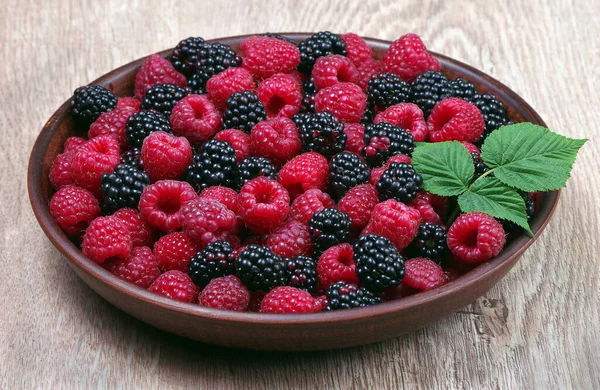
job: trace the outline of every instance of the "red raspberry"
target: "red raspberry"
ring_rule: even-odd
[[[70,137],[65,141],[63,154],[64,153],[73,153],[77,151],[80,147],[84,145],[87,141],[86,139],[79,137],[73,136],[71,137]]]
[[[290,209],[290,198],[286,189],[276,181],[263,177],[258,177],[245,183],[238,196],[239,213],[247,227],[253,232],[259,234],[263,234],[268,233],[278,227],[286,218]]]
[[[227,237],[232,234],[236,226],[237,219],[235,214],[225,206],[216,200],[199,197],[187,203],[181,208],[180,217],[181,225],[183,230],[202,250],[208,243],[220,240],[227,240]]]
[[[83,254],[96,263],[101,264],[106,260],[113,257],[123,259],[128,257],[132,248],[132,244],[129,232],[125,224],[115,217],[110,216],[108,217],[98,217],[91,222],[84,233],[81,246]]]
[[[198,247],[188,236],[181,232],[173,232],[161,237],[154,245],[154,252],[160,269],[164,271],[177,270],[184,272],[187,272],[188,263],[193,256],[200,250]]]
[[[279,173],[279,182],[286,188],[289,193],[291,198],[294,199],[309,189],[315,188],[323,190],[326,188],[328,180],[328,160],[322,155],[315,152],[309,152],[296,156],[285,164]]]
[[[206,95],[197,95],[193,94],[187,96],[182,99],[174,106],[170,119],[173,133],[177,135],[186,137],[192,144],[200,144],[209,139],[221,128],[222,122],[220,113]]]
[[[351,218],[352,224],[352,229],[355,231],[361,231],[368,223],[373,209],[379,202],[378,193],[375,187],[370,184],[362,184],[352,188],[342,197],[338,203],[338,209],[341,211],[346,213]]]
[[[401,284],[395,287],[385,290],[385,295],[386,295],[392,300],[413,295],[419,292],[420,291],[409,286],[402,282]]]
[[[183,137],[178,137],[162,131],[157,131],[152,133],[143,140],[143,144],[141,150],[141,155],[145,170],[152,182],[168,179],[176,179],[180,177],[191,163],[193,154],[192,148],[188,140]]]
[[[347,33],[340,36],[346,43],[347,58],[351,60],[357,66],[362,63],[373,57],[373,53],[371,49],[363,38],[354,33]]]
[[[213,187],[208,187],[203,190],[202,191],[199,196],[204,198],[211,199],[215,200],[222,204],[228,209],[235,213],[239,212],[238,211],[238,193],[234,190],[230,188],[222,186],[211,186]]]
[[[72,172],[77,186],[87,189],[95,195],[100,197],[100,184],[101,176],[106,173],[111,173],[119,162],[120,158],[118,142],[112,136],[101,136],[88,140],[74,155],[72,161]]]
[[[285,73],[292,77],[301,85],[308,80],[308,76],[300,72],[296,69],[294,69],[289,72]]]
[[[485,123],[482,115],[479,109],[474,105],[461,99],[455,98],[447,98],[438,103],[433,109],[427,120],[429,131],[428,138],[429,142],[460,141],[476,142],[481,136],[485,127]]]
[[[69,237],[80,237],[83,233],[91,221],[92,221],[100,215],[100,209],[97,199],[88,191],[78,187],[68,185],[59,189],[52,197],[49,204],[49,210],[59,226]]]
[[[157,84],[172,84],[184,87],[188,84],[184,75],[176,71],[171,62],[156,54],[153,54],[147,58],[136,75],[134,95],[135,99],[140,100],[148,89]]]
[[[448,198],[432,194],[422,190],[418,192],[416,197],[408,205],[416,209],[420,212],[423,222],[427,222],[435,224],[443,225],[443,219],[445,219],[447,210]]]
[[[428,128],[422,111],[416,104],[408,103],[401,103],[389,107],[375,116],[373,123],[387,122],[395,126],[399,126],[409,132],[413,137],[416,142],[424,142],[427,136]]]
[[[295,219],[306,225],[315,212],[320,211],[325,208],[335,208],[335,203],[328,194],[318,189],[309,189],[294,200],[291,206],[290,213],[290,219]]]
[[[336,116],[341,121],[345,123],[353,123],[358,122],[362,119],[366,106],[366,96],[360,87],[355,84],[349,83],[338,83],[334,85],[320,90],[315,97],[315,112],[327,111]]]
[[[316,311],[319,312],[323,310],[324,308],[328,306],[328,303],[326,295],[319,295],[314,298],[315,300]]]
[[[160,275],[151,285],[148,289],[150,291],[175,300],[192,303],[196,301],[199,293],[198,288],[187,274],[181,271],[173,270]]]
[[[238,163],[242,161],[245,158],[250,157],[250,146],[251,142],[249,137],[251,136],[240,130],[234,129],[226,129],[218,132],[214,137],[214,139],[227,142],[233,147]]]
[[[252,75],[247,69],[239,67],[231,67],[211,77],[206,84],[206,88],[208,97],[218,109],[223,110],[226,108],[226,101],[233,93],[240,92],[247,90],[254,90],[256,86]]]
[[[129,117],[137,111],[133,108],[129,107],[118,107],[110,111],[102,113],[90,126],[88,133],[88,138],[93,138],[98,136],[107,135],[113,136],[118,142],[121,149],[125,149],[127,146],[125,131],[126,132],[125,126]]]
[[[105,269],[122,279],[144,288],[148,288],[160,275],[160,270],[157,263],[156,258],[149,247],[142,246],[133,248],[129,256],[125,259],[116,258],[107,260],[103,265]]]
[[[260,312],[260,309],[261,303],[265,295],[266,295],[265,292],[260,291],[250,292],[250,301],[248,305],[248,309],[246,309],[250,312]]]
[[[275,288],[266,294],[262,300],[260,310],[263,313],[310,313],[318,311],[318,306],[317,306],[314,298],[306,291],[288,286],[275,287]]]
[[[446,283],[446,277],[441,267],[433,261],[427,258],[414,258],[405,262],[405,274],[402,283],[410,287],[420,291],[426,291],[442,285]]]
[[[464,141],[460,141],[460,143],[470,152],[468,153],[472,153],[474,152],[480,154],[480,149],[475,145],[469,142]]]
[[[254,155],[266,157],[272,161],[274,165],[281,166],[302,151],[302,143],[296,125],[290,118],[283,117],[282,117],[259,122],[252,128],[250,138],[251,149]]]
[[[278,73],[286,73],[291,71],[299,65],[300,61],[300,53],[298,49],[294,44],[274,38],[264,37],[255,37],[248,38],[241,42],[240,48],[244,51],[245,55],[242,66],[247,69],[260,78],[267,78]]]
[[[137,113],[140,109],[141,101],[136,99],[132,97],[119,97],[117,100],[117,108],[126,107],[130,107],[134,109]]]
[[[393,199],[390,199],[375,206],[372,212],[370,221],[363,231],[363,235],[374,233],[388,238],[396,247],[400,251],[410,244],[416,235],[419,226],[421,222],[421,217],[419,211]]]
[[[150,246],[152,245],[154,238],[154,233],[149,224],[144,221],[139,211],[131,208],[121,208],[112,214],[113,217],[117,218],[126,225],[130,233],[133,247]]]
[[[250,301],[250,292],[236,276],[232,275],[216,278],[210,281],[202,291],[199,300],[199,305],[227,310],[240,311],[246,311]]]
[[[377,184],[383,173],[392,163],[406,163],[411,164],[412,159],[408,156],[401,154],[396,154],[398,155],[391,156],[382,167],[374,168],[372,169],[370,174],[369,183],[375,186]]]
[[[49,175],[49,179],[54,189],[57,190],[65,186],[74,184],[74,177],[72,171],[72,160],[75,152],[66,152],[56,156],[52,164]]]
[[[270,248],[272,252],[284,258],[291,257],[295,257],[300,255],[307,256],[311,256],[313,251],[313,246],[307,225],[301,222],[294,220],[289,220],[274,231],[267,237],[265,244]]]
[[[287,74],[276,74],[260,82],[257,90],[257,94],[266,111],[268,118],[273,118],[281,116],[290,118],[300,110],[302,103],[302,86],[293,77]]]
[[[364,138],[364,126],[359,123],[346,123],[344,126],[344,132],[347,136],[347,139],[345,149],[347,151],[349,151],[361,156],[362,149],[365,145],[363,138]]]
[[[499,254],[503,247],[506,241],[505,233],[501,224],[492,217],[486,214],[479,212],[473,212],[460,215],[453,223],[448,231],[448,236],[447,240],[450,251],[459,259],[468,263],[481,263]]]
[[[329,87],[342,82],[353,83],[357,83],[359,77],[359,73],[355,65],[346,57],[339,55],[329,55],[317,58],[311,74],[313,78],[315,87],[317,91],[327,87]]]
[[[173,180],[163,180],[150,185],[145,188],[140,198],[139,208],[144,219],[153,227],[165,232],[177,230],[182,226],[179,220],[180,209],[183,205],[197,197],[196,193],[192,186],[187,183]]]
[[[317,274],[320,286],[324,289],[339,281],[344,281],[350,283],[359,283],[358,277],[355,271],[355,264],[353,258],[353,246],[347,243],[342,243],[327,249],[320,257],[317,264]]]
[[[438,71],[442,68],[440,62],[428,52],[420,37],[415,34],[406,34],[393,42],[386,52],[383,57],[384,71],[394,73],[406,81],[411,82],[419,75],[428,70]]]
[[[376,75],[383,71],[383,66],[382,62],[373,58],[370,58],[357,65],[357,69],[359,73],[359,78],[357,82],[361,89],[366,92],[368,88],[368,83],[371,78]]]

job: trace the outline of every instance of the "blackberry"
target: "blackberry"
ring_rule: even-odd
[[[245,249],[239,253],[235,266],[237,277],[252,291],[262,291],[267,292],[273,288],[279,286],[284,285],[286,280],[286,271],[282,259],[271,251],[268,247],[264,246],[251,244]]]
[[[316,251],[320,253],[333,246],[347,241],[350,235],[351,219],[347,214],[333,208],[325,208],[313,214],[309,221],[308,228]]]
[[[311,292],[315,290],[317,282],[317,273],[316,269],[317,265],[316,261],[309,257],[303,256],[296,256],[298,257],[285,259],[283,261],[284,267],[287,272],[287,285]]]
[[[250,91],[243,91],[232,94],[226,101],[226,109],[223,115],[223,121],[225,128],[232,129],[239,129],[249,134],[254,125],[261,121],[266,119],[266,111],[264,106],[260,101],[257,95]]]
[[[411,100],[421,108],[426,117],[429,115],[434,106],[442,100],[453,95],[453,90],[449,80],[438,71],[427,71],[419,76],[411,83]]]
[[[77,88],[74,92],[73,97],[70,103],[71,112],[75,121],[86,126],[88,126],[96,120],[102,113],[107,112],[115,108],[117,104],[117,98],[112,92],[101,86],[84,86]]]
[[[235,188],[237,180],[237,161],[234,148],[226,142],[213,139],[203,144],[199,151],[194,157],[191,165],[186,169],[185,180],[190,184],[198,191],[211,186],[223,186]]]
[[[337,120],[338,119],[327,111],[315,113],[303,113],[294,115],[292,119],[296,125],[305,150],[319,153],[329,158],[338,153],[343,151],[347,140],[347,136],[344,132],[344,124]]]
[[[362,118],[361,119],[360,123],[365,126],[369,124],[372,124],[375,116],[375,108],[373,104],[369,102],[368,101]]]
[[[482,159],[481,158],[480,153],[479,153],[475,151],[470,153],[473,161],[474,169],[474,179],[476,179],[489,170],[489,168],[484,164]]]
[[[336,196],[341,197],[351,188],[360,184],[368,183],[370,171],[366,163],[358,156],[351,152],[345,151],[335,155],[331,161],[329,171],[329,184],[332,191]]]
[[[133,166],[141,170],[143,169],[143,163],[141,157],[141,148],[135,147],[130,149],[122,154],[120,159],[120,163]]]
[[[324,309],[324,311],[329,311],[365,307],[377,304],[382,303],[382,298],[363,287],[359,287],[354,284],[350,284],[342,281],[335,283],[328,287],[326,294],[328,304]]]
[[[519,194],[523,199],[525,203],[527,218],[527,222],[531,222],[535,211],[535,203],[533,199],[529,193],[524,191],[518,191]],[[502,223],[504,230],[508,233],[516,231],[522,228],[517,225],[511,221],[505,220],[498,220]]]
[[[482,94],[484,95],[477,94],[472,99],[471,103],[478,107],[481,112],[485,122],[485,127],[484,133],[481,138],[484,139],[493,131],[504,125],[507,122],[506,111],[503,103],[494,96],[489,94]]]
[[[354,245],[354,259],[356,266],[356,272],[359,279],[365,287],[372,291],[380,292],[388,288],[394,287],[400,284],[404,276],[404,259],[399,253],[395,246],[387,238],[374,234],[367,234],[359,237],[358,241]]]
[[[195,93],[206,93],[206,83],[211,77],[231,67],[237,67],[241,66],[242,62],[241,58],[234,52],[230,46],[220,43],[205,43],[200,49],[198,53],[198,65],[196,70],[192,77],[188,80],[188,85]]]
[[[368,99],[372,104],[380,109],[385,109],[393,105],[410,101],[411,86],[396,75],[392,73],[380,73],[369,80],[368,84],[367,95]]]
[[[102,175],[100,188],[103,195],[103,208],[105,212],[109,214],[123,207],[137,209],[141,195],[145,187],[150,184],[150,180],[147,174],[133,166],[122,164],[118,164],[112,173]]]
[[[446,230],[440,225],[429,223],[422,223],[419,228],[416,236],[407,249],[407,253],[412,257],[426,257],[440,264],[448,256],[447,234]]]
[[[386,122],[382,122],[375,124],[366,124],[365,131],[363,139],[366,145],[362,151],[363,156],[371,167],[378,167],[387,161],[389,157],[398,154],[411,155],[415,147],[414,139],[412,135],[400,127]]]
[[[333,54],[337,54],[346,56],[347,54],[345,41],[338,35],[325,30],[324,32],[319,32],[300,42],[298,46],[301,57],[301,62],[298,68],[299,71],[306,74],[310,74],[317,58]]]
[[[235,265],[236,257],[230,243],[226,241],[216,241],[209,244],[203,249],[194,255],[191,259],[188,265],[188,275],[192,278],[193,282],[201,288],[203,288],[214,278],[230,275],[235,273]]]
[[[190,93],[190,89],[172,84],[156,84],[146,91],[141,101],[140,109],[153,109],[163,114],[169,119],[172,110],[176,103],[185,97]]]
[[[452,81],[451,84],[452,92],[454,97],[460,98],[466,101],[471,102],[477,93],[474,85],[470,82],[459,77]]]
[[[264,36],[277,39],[284,41],[285,41],[294,45],[296,45],[296,43],[293,39],[289,38],[286,37],[279,34],[273,33],[268,33],[268,32],[264,34],[261,35]]]
[[[190,76],[194,74],[198,68],[200,60],[199,54],[205,43],[204,39],[200,37],[190,37],[181,41],[180,41],[173,51],[170,59],[175,69],[187,76]]]
[[[249,180],[262,176],[272,179],[277,179],[276,169],[275,167],[268,158],[252,156],[252,157],[245,158],[240,162],[238,170],[239,172],[239,186],[240,188]]]
[[[301,109],[300,111],[304,113],[313,113],[315,110],[315,96],[317,92],[316,88],[314,84],[314,80],[311,76],[308,80],[303,83],[303,95]]]
[[[129,145],[135,148],[141,148],[143,144],[144,139],[153,132],[160,131],[171,133],[171,127],[169,119],[159,112],[152,110],[142,110],[130,116],[126,123],[126,140]]]
[[[405,163],[392,163],[384,171],[376,185],[380,200],[383,201],[390,199],[394,199],[400,202],[407,204],[416,197],[422,183],[422,177],[416,172],[411,164]]]

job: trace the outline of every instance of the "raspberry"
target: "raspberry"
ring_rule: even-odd
[[[315,87],[313,78],[309,77],[307,81],[302,84],[303,95],[302,99],[302,103],[300,112],[306,113],[310,113],[314,112],[314,99],[317,92]]]
[[[198,296],[199,290],[188,275],[183,272],[176,270],[172,270],[160,275],[151,285],[148,289],[150,291],[166,297],[180,301],[192,303],[196,301]]]
[[[313,188],[324,190],[327,186],[328,174],[328,163],[326,158],[318,153],[308,152],[295,157],[291,160],[287,162],[279,172],[279,181],[286,189],[289,193],[291,198],[294,199],[306,191]]]
[[[386,72],[391,72],[403,79],[410,82],[418,76],[428,70],[440,71],[441,67],[440,62],[428,52],[420,37],[415,34],[406,34],[393,42],[384,55],[382,61]]]
[[[439,264],[446,259],[448,253],[447,234],[443,226],[425,222],[420,225],[416,236],[411,244],[407,248],[406,252],[410,254],[411,257],[425,257],[434,261]]]
[[[477,94],[469,101],[472,103],[479,109],[483,117],[485,124],[485,128],[483,138],[487,137],[491,132],[508,123],[507,122],[506,110],[503,103],[493,95],[487,94],[481,95]]]
[[[126,124],[126,130],[125,132],[127,143],[134,148],[141,148],[143,144],[144,139],[152,133],[158,131],[171,132],[171,125],[168,118],[164,116],[164,115],[152,110],[141,111],[130,116]]]
[[[232,94],[226,101],[226,109],[223,114],[223,123],[226,128],[232,128],[241,130],[247,133],[250,133],[251,129],[259,122],[266,119],[266,111],[264,106],[260,101],[257,95],[249,90]]]
[[[325,209],[315,212],[309,221],[308,228],[311,238],[315,246],[315,250],[320,253],[332,246],[348,241],[350,233],[351,221],[348,215],[338,210],[331,208],[325,208]]]
[[[239,164],[243,159],[250,157],[251,153],[250,152],[251,143],[250,136],[244,132],[240,130],[234,129],[227,129],[218,132],[214,137],[215,140],[224,141],[231,145],[235,152],[236,157]]]
[[[374,233],[387,238],[394,244],[399,251],[403,250],[413,240],[417,233],[421,220],[420,213],[415,209],[393,199],[390,199],[375,206],[372,212],[370,221],[363,231],[363,235]]]
[[[198,64],[197,69],[188,81],[188,85],[195,93],[202,94],[206,92],[206,85],[210,78],[231,67],[240,67],[243,61],[229,45],[218,43],[206,43],[201,46],[198,55]]]
[[[177,137],[171,134],[160,131],[154,132],[145,138],[141,151],[141,156],[144,162],[144,168],[152,182],[168,179],[177,179],[183,174],[192,160],[192,149],[187,139],[183,137]]]
[[[192,94],[185,97],[178,101],[173,108],[170,118],[173,133],[187,138],[192,144],[199,144],[211,138],[221,127],[222,123],[220,114],[216,108],[205,95],[196,95]]]
[[[190,93],[190,89],[172,84],[156,84],[146,91],[141,100],[141,109],[153,109],[169,118],[173,108],[177,103]]]
[[[308,256],[312,255],[313,247],[310,234],[309,233],[306,224],[294,220],[290,220],[281,225],[268,236],[265,242],[265,245],[270,248],[272,252],[284,258],[292,258],[298,256]]]
[[[258,177],[245,183],[240,192],[238,197],[239,213],[247,227],[256,234],[263,234],[268,233],[278,227],[286,218],[290,209],[290,198],[286,189],[276,181],[265,177]]]
[[[369,183],[376,186],[386,169],[393,163],[404,163],[411,164],[412,160],[411,158],[405,155],[401,154],[397,154],[390,157],[382,167],[377,167],[372,169],[370,174]]]
[[[300,58],[301,62],[297,69],[306,74],[310,74],[315,63],[318,58],[332,54],[346,55],[347,54],[345,41],[338,35],[327,31],[319,32],[300,42],[298,46],[300,53]]]
[[[408,84],[393,73],[380,73],[369,80],[368,85],[367,94],[369,102],[380,110],[382,110],[394,105],[410,101],[410,95],[411,89]]]
[[[67,185],[59,189],[52,197],[49,204],[49,210],[59,226],[69,237],[80,237],[91,222],[100,215],[100,210],[97,199],[88,191],[78,187]]]
[[[216,278],[209,282],[200,295],[199,301],[200,305],[220,309],[238,311],[247,311],[250,300],[250,293],[238,278],[233,275]]]
[[[217,74],[210,78],[206,84],[206,88],[208,97],[218,109],[222,110],[225,109],[225,104],[227,100],[233,93],[240,92],[247,90],[253,90],[256,86],[252,75],[247,69],[239,67],[234,67],[226,69],[222,72]]]
[[[302,103],[302,89],[300,84],[291,76],[287,74],[276,74],[264,80],[258,85],[257,94],[259,99],[266,109],[267,118],[273,118],[281,116],[290,118],[300,110]]]
[[[235,155],[235,150],[226,142],[212,139],[201,146],[199,153],[194,156],[192,164],[187,168],[185,177],[186,181],[199,190],[203,189],[210,186],[221,185],[234,188],[238,180],[237,175],[237,159]]]
[[[102,113],[90,126],[88,133],[88,138],[93,138],[98,136],[107,135],[113,136],[118,142],[121,149],[126,149],[126,124],[130,116],[134,114],[136,110],[130,107],[118,107],[108,112]]]
[[[429,116],[434,106],[444,99],[453,96],[454,92],[455,92],[450,82],[441,72],[427,71],[416,78],[411,84],[412,93],[411,100],[420,107],[425,115]]]
[[[280,166],[298,154],[302,149],[302,143],[295,124],[291,119],[282,117],[259,122],[253,127],[250,135],[251,149],[254,155],[268,158],[276,165]]]
[[[359,287],[353,283],[347,283],[342,281],[331,285],[327,290],[326,297],[328,304],[323,310],[328,311],[365,307],[377,304],[382,302],[381,298],[365,288]]]
[[[215,241],[206,245],[206,247],[194,255],[189,261],[187,269],[188,274],[197,286],[204,288],[212,279],[233,274],[235,271],[235,262],[236,258],[230,243],[226,241]]]
[[[358,283],[359,281],[355,271],[355,264],[353,258],[353,246],[347,243],[342,243],[326,250],[319,258],[317,265],[317,274],[320,286],[326,288],[335,283],[341,281],[352,283]]]
[[[325,193],[318,189],[309,189],[294,200],[291,206],[289,215],[290,219],[294,219],[306,224],[307,224],[315,212],[322,210],[325,208],[331,208],[335,207],[335,203],[327,193]]]
[[[442,224],[442,219],[446,218],[446,211],[448,202],[448,198],[432,194],[425,191],[419,191],[416,196],[409,205],[410,206],[416,209],[420,212],[422,220],[433,224]]]
[[[499,254],[503,247],[506,241],[505,233],[501,224],[492,217],[486,214],[479,212],[473,212],[460,215],[453,223],[448,231],[447,243],[450,250],[454,256],[463,261],[469,263],[481,263]]]
[[[140,212],[136,209],[130,208],[121,208],[111,215],[118,219],[128,228],[130,235],[133,247],[151,246],[153,242],[153,232],[151,227],[143,219]]]
[[[150,182],[147,174],[137,169],[136,167],[118,164],[115,168],[113,172],[109,174],[103,174],[101,180],[101,192],[103,196],[103,208],[106,213],[111,213],[123,207],[134,208],[138,207],[139,200],[143,190]]]
[[[57,155],[53,161],[52,166],[49,173],[49,179],[54,189],[57,190],[65,186],[74,184],[74,176],[72,170],[72,162],[75,152],[67,152]]]
[[[86,189],[98,196],[100,195],[100,186],[101,178],[103,174],[111,173],[115,167],[119,162],[119,146],[117,141],[111,136],[100,136],[92,139],[87,142],[74,154],[71,164],[75,185]]]
[[[296,69],[286,73],[288,75],[292,77],[297,83],[301,85],[309,79],[309,78],[307,75],[303,74]]]
[[[368,84],[371,79],[378,74],[382,72],[383,68],[382,62],[373,58],[369,58],[356,66],[359,73],[359,78],[357,84],[365,93],[368,89]]]
[[[87,140],[83,138],[75,136],[74,136],[67,138],[67,139],[64,144],[64,148],[63,153],[73,153],[77,151],[82,146],[87,142]]]
[[[329,87],[341,82],[356,83],[359,78],[358,70],[351,60],[341,55],[328,55],[317,59],[314,66],[311,74],[317,91],[327,87]]]
[[[400,255],[395,247],[387,238],[374,234],[370,234],[361,236],[353,247],[354,251],[354,259],[356,266],[356,272],[358,277],[365,287],[372,291],[381,292],[385,289],[399,285],[404,276],[404,258]]]
[[[191,76],[197,71],[200,64],[201,56],[201,51],[204,47],[205,43],[203,38],[199,37],[190,37],[179,42],[173,51],[170,59],[175,69],[187,76]]]
[[[446,276],[440,266],[428,258],[421,257],[412,259],[405,262],[405,275],[403,280],[403,284],[420,291],[426,291],[442,285],[446,283]]]
[[[83,237],[81,246],[83,254],[96,263],[101,264],[106,260],[113,257],[123,259],[128,257],[132,248],[132,244],[128,228],[118,219],[114,217],[97,217],[88,226]]]
[[[356,154],[361,155],[362,148],[365,146],[363,139],[364,135],[364,126],[358,123],[346,123],[344,126],[344,133],[346,134],[347,138],[345,150]]]
[[[365,134],[363,139],[366,146],[362,149],[362,154],[370,165],[374,167],[382,165],[389,157],[398,154],[402,154],[410,156],[415,146],[413,136],[400,127],[391,124],[386,122],[375,124],[370,124],[365,127]]]
[[[378,124],[376,123],[386,122],[404,129],[411,134],[416,142],[422,142],[426,139],[428,131],[428,126],[424,119],[423,113],[417,105],[410,103],[401,103],[389,107],[375,116],[373,123]]]
[[[159,277],[160,273],[156,259],[149,247],[142,246],[133,248],[129,256],[125,259],[116,258],[105,261],[103,267],[121,279],[129,282],[144,288],[147,288]]]
[[[125,107],[129,107],[134,108],[135,112],[139,112],[141,103],[139,100],[132,97],[119,97],[117,100],[117,108]]]
[[[268,33],[260,34],[260,36],[271,37],[269,38],[274,38],[296,45],[296,43],[293,39],[289,38],[286,37],[276,33],[272,33],[266,32]]]
[[[428,140],[432,142],[454,141],[453,140],[461,141],[476,142],[482,135],[485,127],[485,123],[479,109],[474,105],[458,98],[449,98],[443,100],[434,107],[427,121],[429,128]]]
[[[321,112],[317,113],[302,113],[294,115],[292,119],[296,125],[305,150],[316,152],[328,158],[344,150],[347,136],[343,133],[344,125],[334,116],[328,112]]]
[[[368,182],[370,172],[366,163],[356,154],[349,152],[341,152],[334,156],[331,161],[329,169],[329,185],[334,195],[338,196],[338,198],[344,195],[347,191],[356,186]]]
[[[422,177],[416,172],[411,164],[403,163],[391,163],[384,171],[376,185],[380,200],[394,199],[404,203],[408,203],[415,198],[418,191],[422,183]]]
[[[188,236],[181,232],[174,232],[163,236],[154,244],[154,252],[160,269],[164,271],[177,270],[184,272],[187,272],[189,260],[200,250],[197,246]]]
[[[203,190],[202,191],[199,196],[205,198],[215,200],[222,204],[228,209],[237,214],[238,208],[237,200],[238,196],[236,191],[230,188],[221,186],[211,186],[213,187],[208,187]]]
[[[315,290],[317,284],[316,271],[317,265],[316,261],[309,257],[303,256],[297,256],[293,258],[284,259],[283,263],[287,274],[287,284],[293,287],[311,292]]]
[[[240,187],[244,185],[248,181],[261,176],[276,180],[277,179],[277,175],[275,166],[271,163],[269,159],[262,157],[256,157],[252,156],[254,157],[249,157],[242,160],[239,166],[239,171]]]
[[[215,241],[226,240],[228,235],[232,234],[236,226],[237,219],[235,214],[225,206],[218,201],[202,197],[199,197],[182,205],[179,217],[183,232],[193,240],[200,248],[204,248],[208,244]]]
[[[261,306],[260,311],[263,313],[310,313],[318,311],[314,298],[308,292],[293,287],[285,286],[281,286],[275,288],[266,294],[261,302]]]
[[[141,100],[146,91],[157,84],[174,84],[182,87],[186,87],[187,83],[186,79],[184,75],[176,71],[172,64],[167,60],[156,54],[153,54],[146,59],[142,65],[136,76],[135,81],[134,96],[136,100]]]
[[[368,223],[373,209],[379,202],[377,190],[371,184],[361,184],[349,190],[341,199],[338,204],[339,210],[345,213],[350,217],[352,224],[352,230],[359,231],[363,229]]]
[[[250,245],[239,253],[236,263],[236,275],[250,291],[262,291],[267,292],[273,288],[282,285],[285,281],[286,277],[284,268],[280,257],[272,252],[266,246]]]
[[[315,111],[318,112],[326,111],[336,116],[341,121],[345,123],[355,123],[360,121],[365,111],[366,105],[366,96],[360,87],[355,84],[342,82],[320,90],[315,97]]]
[[[180,210],[184,204],[196,198],[197,195],[193,188],[188,183],[172,180],[163,180],[155,183],[145,188],[140,199],[139,205],[139,209],[144,219],[153,227],[166,232],[177,230],[182,226],[179,220]]]
[[[254,36],[246,39],[241,42],[240,46],[245,55],[242,66],[247,69],[260,78],[265,79],[275,74],[289,72],[298,66],[300,62],[300,53],[298,49],[294,44],[275,38]]]
[[[75,90],[70,104],[71,112],[75,121],[80,124],[87,127],[97,119],[102,113],[107,112],[115,108],[117,104],[117,99],[113,93],[105,88],[100,86],[82,86]]]
[[[346,44],[347,57],[356,65],[358,65],[372,58],[373,54],[372,50],[368,45],[363,38],[354,33],[347,33],[340,36]]]

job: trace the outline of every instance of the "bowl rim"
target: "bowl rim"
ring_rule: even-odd
[[[36,140],[32,149],[27,170],[27,183],[29,198],[34,214],[39,224],[52,243],[65,257],[72,268],[76,267],[101,283],[122,293],[149,304],[158,306],[166,310],[192,316],[234,323],[251,323],[257,325],[313,324],[356,321],[371,317],[387,315],[414,308],[468,288],[504,264],[509,264],[529,247],[546,227],[556,209],[561,191],[546,192],[531,225],[534,236],[530,237],[523,233],[511,240],[498,256],[463,274],[458,278],[437,288],[369,307],[338,311],[300,314],[269,314],[231,311],[201,306],[196,303],[186,303],[167,298],[120,279],[84,256],[79,248],[67,237],[54,220],[49,210],[48,201],[37,194],[44,179],[40,167],[43,163],[43,157],[57,128],[68,113],[70,98],[60,106],[43,127]],[[444,64],[459,68],[464,72],[474,74],[491,82],[519,105],[526,109],[537,124],[548,127],[534,109],[516,93],[494,78],[466,64],[446,56],[430,52]],[[115,75],[133,67],[139,66],[146,56],[121,66],[93,81],[90,85],[106,85]],[[388,47],[392,42],[384,40],[364,37],[370,46]],[[249,34],[211,39],[206,42],[216,42],[226,40],[240,40],[256,34]],[[297,40],[306,38],[313,33],[281,33],[281,35]],[[173,49],[168,49],[158,53],[164,57]]]

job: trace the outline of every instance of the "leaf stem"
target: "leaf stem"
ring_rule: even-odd
[[[449,227],[454,220],[458,215],[460,211],[460,207],[457,203],[449,217],[446,222],[446,226]]]
[[[492,174],[495,169],[496,168],[492,168],[484,173],[475,180],[470,184],[468,190],[470,190],[474,184],[474,183],[483,178],[491,174]]]

